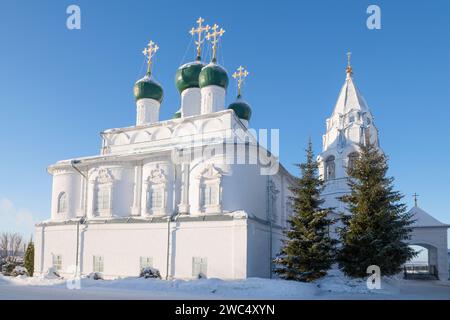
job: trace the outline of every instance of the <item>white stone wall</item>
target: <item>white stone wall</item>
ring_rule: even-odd
[[[274,226],[270,237],[270,226],[266,223],[240,218],[226,221],[194,221],[172,222],[170,226],[169,242],[169,278],[189,279],[194,277],[192,273],[192,257],[207,258],[207,276],[225,279],[241,279],[249,277],[270,277],[271,260],[278,254],[281,246],[282,232],[280,228]],[[79,263],[82,275],[93,273],[93,256],[102,256],[104,263],[104,277],[109,278],[129,276],[134,277],[139,275],[140,267],[140,257],[152,257],[153,267],[159,270],[164,279],[166,275],[167,265],[167,247],[168,226],[167,222],[157,223],[99,223],[80,226],[80,254]],[[35,271],[36,275],[44,273],[51,267],[53,255],[60,255],[62,259],[61,275],[70,276],[69,270],[75,270],[76,258],[76,224],[36,227],[36,248]],[[272,241],[272,255],[269,256],[270,241]]]
[[[224,221],[208,221],[172,222],[170,228],[169,277],[192,279],[192,257],[199,257],[207,258],[208,277],[217,277],[227,279],[237,279],[247,277],[246,245],[247,241],[247,221],[243,219]],[[167,247],[168,226],[167,222],[157,223],[103,223],[83,225],[80,229],[80,266],[82,274],[88,274],[93,271],[93,259],[95,255],[102,256],[104,261],[104,276],[109,278],[119,276],[138,276],[140,269],[140,257],[151,257],[153,261],[153,266],[159,270],[162,276],[166,277],[167,261]],[[75,267],[76,255],[76,224],[71,225],[51,226],[44,227],[44,237],[42,237],[42,227],[36,227],[36,251],[35,270],[37,274],[44,273],[52,266],[52,254],[62,255],[62,275],[67,275],[68,266]]]

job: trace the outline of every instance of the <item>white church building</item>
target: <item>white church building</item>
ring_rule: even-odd
[[[241,97],[241,84],[248,73],[241,67],[232,76],[238,80],[238,97],[229,107],[224,104],[229,80],[227,72],[216,60],[217,43],[225,31],[216,25],[211,28],[203,25],[200,17],[197,28],[191,30],[192,35],[197,37],[197,59],[180,67],[176,73],[175,82],[181,98],[181,106],[172,119],[160,120],[159,113],[163,98],[163,89],[152,74],[152,58],[158,48],[152,41],[143,52],[148,58],[148,73],[133,86],[136,103],[136,126],[110,129],[101,133],[102,143],[100,155],[59,161],[47,169],[53,178],[51,218],[35,225],[35,275],[44,274],[51,266],[67,277],[77,269],[83,276],[92,272],[102,273],[105,278],[138,276],[143,267],[152,267],[158,269],[163,278],[196,278],[200,275],[229,279],[272,276],[273,259],[280,250],[281,241],[291,210],[288,204],[290,193],[289,188],[296,180],[265,147],[257,133],[249,127],[251,108]],[[355,86],[349,65],[346,79],[331,117],[327,121],[326,133],[323,138],[323,151],[319,157],[321,175],[326,181],[324,195],[327,205],[343,209],[335,198],[347,192],[345,168],[350,164],[359,144],[367,134],[372,142],[379,143],[371,112]],[[417,220],[411,242],[431,248],[430,263],[436,264],[440,279],[448,279],[447,240],[447,227],[418,208],[413,208],[422,218]],[[201,61],[201,49],[204,33],[212,45],[212,58],[210,64]]]

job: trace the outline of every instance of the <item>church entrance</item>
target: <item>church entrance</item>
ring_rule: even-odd
[[[405,262],[404,269],[404,279],[429,280],[438,280],[438,271],[437,267],[438,263],[437,258],[437,248],[433,246],[425,244],[414,244],[410,246],[418,255],[406,263]]]

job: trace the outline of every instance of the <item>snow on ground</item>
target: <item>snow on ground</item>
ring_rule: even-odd
[[[313,283],[303,283],[292,281],[251,278],[243,280],[228,280],[212,279],[190,280],[172,280],[168,281],[154,279],[128,278],[113,280],[95,280],[83,278],[80,285],[81,289],[67,289],[66,280],[19,276],[14,278],[0,276],[0,300],[5,299],[164,299],[384,299],[450,299],[450,283],[434,281],[409,281],[393,278],[383,278],[381,290],[369,290],[364,279],[350,279],[344,276],[340,271],[332,270],[327,276]]]

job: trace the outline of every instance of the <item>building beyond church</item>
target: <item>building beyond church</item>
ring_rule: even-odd
[[[238,82],[238,94],[235,102],[226,107],[225,100],[229,79],[227,71],[216,60],[217,43],[225,31],[216,26],[203,26],[201,17],[191,32],[197,39],[197,59],[180,67],[176,73],[175,84],[180,94],[181,106],[172,119],[160,120],[159,115],[164,93],[162,86],[156,81],[152,73],[152,59],[158,48],[152,41],[143,53],[149,58],[147,74],[133,86],[136,103],[136,125],[102,131],[102,143],[100,155],[60,161],[47,169],[53,178],[51,218],[36,225],[35,246],[35,275],[43,274],[52,266],[63,275],[71,275],[77,268],[83,275],[98,271],[106,277],[138,276],[143,267],[157,268],[164,278],[195,278],[201,275],[226,279],[237,279],[251,277],[271,277],[272,261],[280,249],[282,234],[291,211],[288,202],[290,194],[289,188],[296,180],[278,163],[278,159],[259,144],[256,137],[249,128],[252,110],[241,94],[242,81],[248,74],[241,66],[233,76]],[[319,156],[321,176],[327,181],[324,195],[327,205],[344,210],[335,198],[348,192],[345,169],[357,155],[358,145],[367,135],[373,143],[378,143],[378,133],[368,106],[353,83],[352,72],[349,64],[346,80],[332,115],[327,121],[327,131],[323,138],[323,153]],[[447,225],[429,225],[415,225],[413,238],[420,235],[415,243],[437,248],[431,262],[438,265],[440,277],[448,276],[447,264],[443,271],[440,264],[447,263],[440,252],[446,249]],[[211,63],[204,63],[201,58],[201,47],[204,33],[213,46]]]

